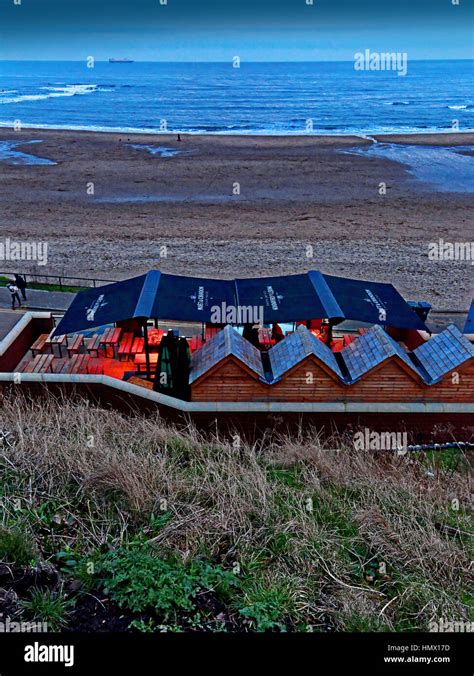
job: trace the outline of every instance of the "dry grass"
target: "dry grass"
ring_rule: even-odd
[[[10,443],[0,446],[0,470],[3,474],[2,526],[27,531],[43,559],[54,560],[54,553],[66,547],[85,557],[104,547],[115,549],[138,537],[160,551],[172,551],[187,561],[199,556],[237,570],[243,582],[245,604],[272,593],[282,606],[282,618],[296,628],[355,630],[426,630],[429,622],[441,618],[469,619],[470,562],[469,463],[458,454],[455,468],[439,459],[364,452],[341,446],[341,451],[328,451],[315,434],[259,440],[255,445],[202,436],[192,428],[182,431],[165,426],[158,418],[128,417],[83,403],[49,400],[33,403],[16,399],[3,405],[0,428],[10,433]],[[459,500],[460,510],[452,509],[453,499]]]

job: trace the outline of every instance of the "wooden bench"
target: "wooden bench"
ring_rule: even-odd
[[[68,370],[71,363],[69,359],[64,358],[60,358],[55,360],[54,367],[53,369],[54,373],[59,374],[68,373]]]
[[[134,362],[140,374],[142,370],[146,371],[146,356],[143,352],[135,356]],[[150,353],[150,367],[153,371],[156,367],[158,359],[158,353]]]
[[[44,373],[48,371],[52,372],[53,370],[52,365],[53,367],[54,356],[50,354],[37,354],[35,358],[27,363],[23,369],[23,373]]]
[[[89,340],[86,347],[86,351],[89,355],[94,353],[97,358],[99,355],[99,350],[101,342],[101,336],[97,334],[94,334]]]
[[[88,362],[90,359],[89,355],[80,354],[76,354],[70,359],[57,359],[55,363],[54,372],[58,374],[74,374],[85,373],[87,369]]]
[[[133,342],[134,341],[134,337],[133,333],[125,333],[122,338],[119,346],[118,353],[119,361],[121,361],[121,357],[124,356],[127,358],[130,356]]]
[[[83,334],[73,335],[72,343],[67,346],[67,351],[70,359],[73,355],[77,355],[81,349],[84,343],[84,338]]]
[[[91,358],[87,365],[87,373],[93,375],[104,375],[104,358]]]
[[[30,349],[33,357],[38,356],[36,355],[41,354],[43,350],[47,343],[50,334],[41,334],[32,344]]]
[[[107,356],[108,353],[110,347],[112,351],[112,356],[115,357],[116,348],[119,343],[120,337],[122,332],[122,328],[115,328],[111,327],[113,328],[106,329],[103,334],[100,342],[104,347]]]
[[[86,373],[87,371],[88,364],[91,359],[89,355],[81,354],[75,354],[72,358],[70,364],[69,373],[74,374]]]
[[[140,337],[136,337],[138,338],[135,338],[131,347],[131,355],[133,356],[143,352],[144,348],[144,338]]]
[[[153,388],[153,383],[149,381],[147,381],[137,376],[132,376],[134,377],[129,378],[128,382],[132,384],[150,390],[154,389]]]

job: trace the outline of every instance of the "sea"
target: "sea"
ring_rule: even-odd
[[[267,135],[412,133],[419,132],[468,131],[474,128],[474,61],[409,61],[407,75],[399,75],[397,71],[356,71],[352,62],[272,63],[241,63],[238,69],[231,63],[170,63],[144,62],[122,63],[96,62],[90,69],[85,62],[0,61],[0,126],[10,126],[18,121],[22,127],[158,133],[169,132],[220,134],[256,134]]]

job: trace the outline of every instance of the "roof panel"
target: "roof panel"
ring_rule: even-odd
[[[315,356],[319,359],[343,380],[343,376],[336,359],[331,350],[321,341],[312,334],[305,326],[301,325],[296,332],[288,336],[269,350],[268,354],[270,361],[274,382],[283,376],[282,375],[311,354]]]
[[[427,342],[415,349],[414,354],[415,358],[427,372],[431,382],[435,382],[439,380],[450,371],[474,356],[474,347],[455,325],[449,325],[445,330],[429,339]]]
[[[398,356],[406,365],[416,373],[421,376],[421,374],[411,360],[409,356],[401,346],[385,332],[383,328],[376,324],[364,334],[343,349],[340,354],[345,364],[349,374],[351,382],[353,382],[361,377],[368,371],[384,361],[394,356]]]
[[[211,340],[207,342],[198,350],[193,353],[191,358],[190,383],[196,380],[226,357],[232,355],[238,359],[259,376],[263,380],[265,380],[265,375],[262,363],[260,351],[244,338],[234,329],[230,326],[226,326],[223,330],[218,332]]]

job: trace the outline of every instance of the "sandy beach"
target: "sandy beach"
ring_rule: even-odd
[[[49,165],[14,164],[1,160],[0,205],[0,238],[48,241],[48,265],[41,268],[30,262],[20,264],[24,270],[121,279],[154,268],[177,273],[227,277],[292,273],[314,268],[330,274],[392,282],[408,298],[428,300],[438,309],[467,309],[474,290],[474,267],[470,261],[429,261],[427,244],[440,240],[462,243],[473,239],[472,193],[446,191],[416,178],[407,165],[384,158],[346,152],[370,146],[374,141],[358,137],[278,136],[181,136],[181,142],[174,136],[24,129],[20,131],[2,128],[0,140],[18,143],[15,149],[56,162]],[[474,133],[376,136],[378,143],[445,147],[474,145]],[[13,271],[18,265],[0,260],[0,269]],[[168,149],[153,155],[145,146]],[[380,194],[380,183],[386,184],[386,194]],[[21,146],[35,139],[42,143]]]

